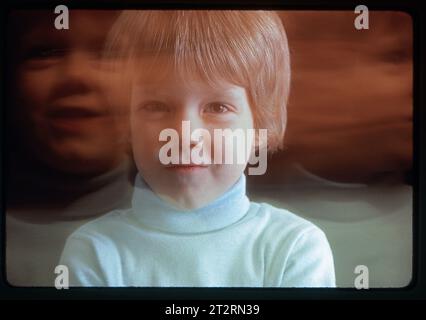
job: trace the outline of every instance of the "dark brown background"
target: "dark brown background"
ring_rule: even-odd
[[[354,26],[355,13],[351,11],[287,11],[280,14],[288,34],[292,65],[292,83],[288,108],[288,126],[286,134],[284,150],[272,156],[268,163],[268,173],[262,177],[252,177],[253,181],[264,183],[275,183],[283,180],[287,174],[291,163],[298,163],[311,172],[327,179],[343,182],[359,182],[368,183],[389,178],[407,182],[412,166],[412,22],[410,15],[402,12],[370,11],[369,30],[357,30]]]

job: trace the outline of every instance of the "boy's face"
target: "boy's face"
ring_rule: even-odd
[[[14,97],[12,105],[15,116],[15,125],[23,134],[24,143],[37,158],[49,166],[61,171],[75,174],[94,175],[110,170],[124,158],[126,148],[125,137],[128,112],[126,112],[126,95],[119,81],[118,73],[113,71],[108,62],[101,60],[103,47],[106,36],[116,17],[116,13],[103,11],[70,11],[68,30],[56,30],[54,26],[55,14],[51,13],[35,13],[41,17],[33,17],[35,22],[21,37],[16,49],[21,55],[14,69]]]
[[[196,209],[212,201],[224,193],[239,179],[247,164],[237,163],[235,155],[235,142],[233,149],[226,151],[232,146],[219,143],[214,138],[214,129],[248,129],[253,128],[253,119],[245,88],[228,83],[222,83],[214,88],[203,82],[192,79],[185,79],[185,83],[175,72],[170,72],[165,76],[142,75],[134,84],[131,105],[131,126],[132,146],[136,164],[144,179],[157,195],[184,209]],[[196,129],[202,128],[208,131],[212,140],[211,146],[206,153],[201,153],[203,159],[210,159],[211,164],[195,165],[192,157],[190,165],[183,165],[182,156],[184,151],[182,129],[182,121],[189,121],[191,133]],[[159,159],[160,149],[167,143],[159,141],[160,132],[165,129],[175,129],[179,135],[178,147],[179,153],[179,165],[164,165]],[[234,153],[233,164],[216,164],[214,160],[214,154],[220,151],[223,156],[229,151]],[[191,151],[196,146],[198,141],[193,139],[191,145]]]

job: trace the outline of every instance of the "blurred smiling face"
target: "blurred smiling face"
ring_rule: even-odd
[[[34,22],[28,30],[20,35],[17,51],[21,54],[14,68],[14,90],[13,109],[15,122],[27,147],[42,163],[63,172],[86,175],[96,175],[109,170],[118,165],[125,155],[126,125],[128,118],[126,94],[119,82],[119,76],[102,57],[104,41],[110,27],[115,20],[117,13],[104,11],[90,11],[70,10],[70,30],[56,30],[53,23],[55,16],[50,12],[39,12],[30,17]]]
[[[237,163],[234,158],[233,164],[216,164],[213,160],[215,153],[220,151],[223,156],[227,152],[232,152],[235,156],[235,150],[224,150],[229,147],[236,147],[225,144],[223,139],[219,144],[214,141],[214,129],[253,129],[253,118],[245,88],[229,83],[225,81],[216,85],[211,85],[195,77],[183,78],[167,66],[164,73],[154,67],[159,72],[147,72],[137,78],[133,86],[131,105],[131,126],[132,146],[136,164],[144,179],[156,194],[180,208],[187,209],[196,209],[210,202],[223,194],[238,181],[245,168],[246,164]],[[182,121],[189,121],[191,133],[197,129],[204,129],[209,132],[211,139],[211,148],[203,155],[203,159],[209,159],[211,164],[196,165],[192,161],[188,164],[183,164],[182,159],[183,146],[182,133]],[[166,129],[175,129],[179,135],[179,164],[163,165],[159,158],[160,150],[165,143],[159,141],[160,132]],[[193,149],[198,142],[192,140],[190,145]],[[168,63],[164,61],[163,66]]]

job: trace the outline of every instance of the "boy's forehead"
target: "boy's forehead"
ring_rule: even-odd
[[[179,68],[174,64],[173,55],[169,53],[161,53],[155,56],[147,54],[137,59],[136,63],[132,65],[133,71],[135,75],[134,80],[134,84],[145,88],[146,90],[151,89],[159,90],[170,85],[178,85],[182,87],[205,89],[212,91],[223,92],[231,92],[239,85],[233,83],[217,74],[211,74],[213,81],[208,81],[199,69]]]
[[[171,97],[175,98],[180,95],[185,96],[189,94],[194,95],[202,94],[204,96],[229,98],[234,99],[239,99],[246,94],[245,88],[239,86],[225,81],[220,83],[211,84],[195,78],[193,79],[183,79],[179,76],[159,77],[150,78],[149,76],[141,80],[134,83],[133,88],[134,94],[146,96],[167,97]]]
[[[57,16],[52,10],[16,10],[11,13],[10,18],[9,33],[14,36],[15,40],[19,40],[19,44],[24,46],[30,43],[60,41],[64,42],[69,41],[77,42],[92,41],[98,39],[104,41],[117,16],[120,11],[94,10],[69,10],[69,17],[70,25],[68,30],[57,30],[53,24]]]

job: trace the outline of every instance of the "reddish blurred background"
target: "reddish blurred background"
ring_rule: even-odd
[[[406,183],[412,168],[412,21],[410,16],[402,12],[370,11],[369,30],[357,30],[354,26],[355,13],[350,11],[287,11],[280,13],[288,35],[292,65],[292,82],[288,107],[288,126],[285,139],[285,149],[269,158],[267,175],[249,178],[256,184],[283,182],[291,170],[291,164],[297,163],[316,175],[333,181],[371,183],[389,176]]]

